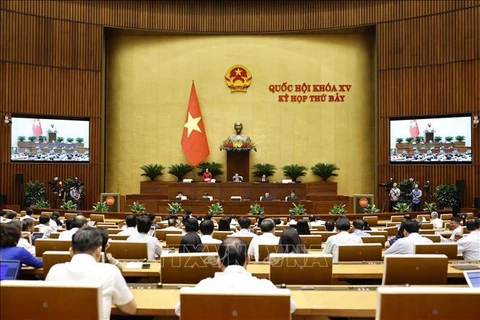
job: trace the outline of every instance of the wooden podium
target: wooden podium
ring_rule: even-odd
[[[245,183],[249,181],[249,174],[250,166],[249,159],[250,151],[248,150],[246,151],[227,151],[227,168],[226,181],[232,181],[232,178],[236,172],[243,177]]]
[[[434,140],[434,132],[425,132],[425,143],[429,143],[431,141],[433,144]]]

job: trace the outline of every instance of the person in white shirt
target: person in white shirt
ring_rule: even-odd
[[[137,224],[137,220],[136,216],[132,215],[128,215],[125,219],[126,229],[123,230],[118,233],[120,235],[129,235],[129,236],[137,234],[138,232],[136,228]]]
[[[50,225],[50,218],[47,216],[45,215],[41,215],[39,219],[39,223],[37,227],[38,227],[40,233],[44,233],[43,238],[49,238],[51,233],[55,231],[54,230]]]
[[[479,217],[474,219],[471,219],[466,222],[466,226],[470,233],[457,241],[458,253],[463,253],[463,259],[467,261],[480,261],[480,221]]]
[[[247,245],[242,239],[231,237],[223,241],[219,247],[218,253],[219,257],[218,264],[222,272],[215,273],[214,277],[205,279],[198,283],[195,288],[204,292],[210,292],[214,293],[220,291],[227,291],[235,293],[252,293],[252,294],[273,292],[280,290],[269,279],[259,279],[255,277],[250,273],[245,270],[250,260],[247,254]],[[290,298],[290,312],[293,313],[296,308],[296,304],[294,300]],[[176,315],[180,316],[181,305],[178,302],[175,311]]]
[[[310,226],[311,228],[320,226],[325,224],[325,222],[320,220],[317,220],[317,217],[313,215],[310,215],[309,218]]]
[[[205,220],[201,222],[200,226],[200,230],[201,234],[200,237],[203,245],[204,244],[220,244],[222,241],[218,239],[215,239],[211,236],[214,230],[214,225],[212,221],[213,220]]]
[[[167,221],[168,227],[161,229],[165,231],[169,230],[180,231],[184,232],[183,231],[182,229],[177,227],[177,220],[173,218],[169,218]]]
[[[324,250],[324,254],[332,254],[333,258],[333,262],[338,262],[338,245],[343,244],[359,244],[363,243],[360,237],[349,233],[350,227],[350,221],[346,217],[342,217],[337,219],[335,223],[336,228],[338,232],[337,234],[329,237],[326,242]]]
[[[102,319],[110,319],[112,304],[114,304],[123,312],[130,314],[135,314],[136,310],[136,304],[133,296],[126,283],[126,282],[119,269],[113,265],[105,263],[99,263],[101,257],[102,247],[102,237],[99,231],[95,228],[81,228],[73,237],[70,251],[72,258],[70,262],[53,265],[44,281],[60,281],[97,282],[102,284]]]
[[[384,255],[393,254],[415,254],[415,244],[423,244],[432,243],[431,240],[418,234],[419,228],[419,222],[415,219],[405,219],[402,224],[403,233],[404,237],[399,239],[394,243],[385,251]]]
[[[434,211],[431,214],[431,218],[430,223],[432,223],[434,229],[439,229],[443,228],[443,224],[444,222],[443,220],[439,218],[438,212]]]
[[[31,208],[27,208],[29,209],[26,209],[26,215],[20,218],[20,221],[22,221],[26,219],[31,219],[35,221],[37,221],[37,219],[32,216],[34,213],[34,212]]]
[[[241,229],[234,234],[234,235],[243,236],[250,236],[255,237],[256,235],[249,230],[251,223],[250,219],[247,217],[241,217],[238,222],[240,226]]]
[[[363,231],[365,225],[364,220],[357,219],[352,223],[353,227],[354,230],[353,230],[352,234],[358,236],[371,236],[370,234]]]
[[[31,233],[33,232],[34,228],[34,223],[32,219],[25,219],[22,223],[22,235],[19,240],[17,244],[17,247],[22,247],[26,249],[28,251],[34,256],[35,256],[35,246],[32,245],[30,241]],[[28,233],[28,239],[24,237],[24,233],[25,234]]]
[[[159,258],[161,256],[162,250],[159,240],[155,237],[148,235],[148,233],[150,230],[152,223],[151,219],[146,215],[142,215],[137,218],[137,229],[138,233],[127,238],[127,241],[136,242],[147,242],[148,254],[148,260],[154,260],[156,254]]]
[[[57,232],[59,225],[60,222],[60,224],[61,226],[61,222],[58,220],[60,216],[61,215],[57,212],[53,212],[50,217],[49,224],[55,232]],[[58,224],[57,221],[59,221],[59,222]]]
[[[254,237],[250,243],[248,250],[249,257],[253,257],[257,263],[259,260],[259,244],[279,244],[279,237],[275,237],[275,224],[273,220],[269,218],[263,220],[260,224],[260,228],[263,233],[262,235]]]
[[[463,228],[461,225],[461,220],[459,216],[453,216],[451,219],[450,224],[450,228],[453,230],[451,235],[449,239],[451,242],[459,240],[463,235]]]
[[[69,230],[64,231],[59,234],[59,239],[62,240],[71,240],[73,235],[81,228],[88,226],[87,220],[85,216],[81,215],[77,215],[73,220],[72,224],[72,228]]]

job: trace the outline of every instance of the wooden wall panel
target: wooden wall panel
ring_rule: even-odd
[[[378,64],[378,142],[379,148],[378,171],[379,183],[392,176],[398,179],[413,176],[421,181],[431,179],[434,184],[465,178],[468,188],[467,197],[480,196],[480,128],[473,130],[474,165],[394,166],[388,164],[388,157],[383,154],[388,151],[389,117],[466,112],[480,112],[479,82],[480,66],[480,0],[452,1],[409,0],[405,1],[288,1],[138,1],[0,1],[0,115],[19,113],[65,116],[85,116],[91,119],[91,144],[92,164],[11,164],[8,157],[9,151],[10,131],[8,126],[0,126],[0,194],[7,194],[10,202],[15,203],[19,198],[14,181],[14,173],[25,173],[25,180],[40,180],[47,183],[53,176],[69,177],[78,176],[86,183],[87,198],[84,207],[89,208],[103,188],[100,184],[102,172],[100,154],[102,131],[102,31],[104,27],[137,28],[177,34],[182,33],[220,34],[227,33],[282,33],[327,31],[331,29],[369,25],[376,25]],[[379,190],[380,201],[384,194]]]

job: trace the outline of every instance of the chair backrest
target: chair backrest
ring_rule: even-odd
[[[422,235],[431,234],[429,235],[434,234],[435,234],[435,230],[433,229],[420,229],[418,233]]]
[[[201,291],[195,288],[184,287],[180,289],[181,320],[214,319],[228,319],[245,320],[254,318],[266,320],[287,319],[291,319],[290,308],[290,290],[286,289],[273,290],[266,293],[257,292],[252,288],[252,293],[232,293],[231,291],[215,292],[216,293]]]
[[[50,237],[48,238],[53,239],[58,239],[60,234],[60,232],[52,232],[51,234],[50,232]]]
[[[395,227],[399,228],[397,227],[402,223],[398,222],[387,222],[386,225],[386,227]]]
[[[337,232],[333,231],[311,231],[311,234],[314,235],[321,235],[322,237],[322,241],[325,242],[326,242],[329,237],[337,234]]]
[[[112,240],[127,240],[130,235],[123,235],[113,234],[109,234],[109,238]]]
[[[158,229],[155,231],[155,235],[159,241],[163,241],[166,240],[166,236],[169,234],[176,234],[174,235],[182,234],[182,230],[172,230]]]
[[[437,243],[441,242],[441,237],[440,235],[430,234],[422,234],[422,236],[431,240],[435,243]]]
[[[148,259],[148,255],[147,242],[135,242],[120,240],[109,240],[110,247],[106,250],[114,257],[117,259]]]
[[[389,236],[388,231],[384,230],[383,231],[379,231],[365,230],[364,232],[368,233],[373,236],[384,236],[386,239]],[[395,226],[395,235],[396,235],[398,231]]]
[[[105,222],[105,215],[103,214],[92,214],[94,213],[90,214],[90,219],[91,221],[100,222]]]
[[[443,213],[445,214],[441,214],[441,220],[445,220],[450,221],[452,219],[453,215],[452,213]]]
[[[80,320],[103,319],[102,312],[102,285],[98,283],[71,281],[54,281],[50,282],[31,280],[23,281],[0,281],[1,309],[2,319],[65,319],[72,318],[72,310],[75,310],[74,318]]]
[[[391,218],[391,220],[389,221],[397,223],[401,222],[399,223],[403,222],[404,218],[404,216],[402,215],[392,215]]]
[[[64,215],[65,219],[74,218],[79,214],[75,213],[65,213]]]
[[[259,261],[268,261],[269,254],[277,252],[278,244],[259,244],[258,248],[259,252]]]
[[[423,217],[426,221],[430,221],[431,216],[428,214],[421,214],[417,215],[417,218],[419,218],[423,219]]]
[[[317,226],[313,226],[311,229],[311,231],[326,231],[326,229],[325,225],[319,225]]]
[[[282,254],[272,253],[270,256],[270,279],[274,284],[307,285],[331,284],[332,280],[332,255],[328,254]]]
[[[398,320],[421,319],[451,319],[474,320],[478,320],[478,303],[480,300],[480,289],[449,287],[379,287],[377,290],[378,302],[376,310],[376,320],[385,320],[394,319]],[[401,301],[411,301],[416,303],[409,303],[407,308],[398,306]],[[461,307],[455,302],[456,301],[461,301]]]
[[[180,246],[181,241],[183,237],[183,235],[181,234],[167,234],[165,238],[166,240],[166,246],[169,248],[179,248]]]
[[[398,227],[396,226],[391,226],[393,227],[387,227],[383,229],[384,233],[386,230],[387,234],[386,237],[396,236],[398,232]]]
[[[384,248],[386,240],[386,237],[382,235],[377,235],[373,236],[373,235],[371,236],[361,236],[362,242],[365,243],[378,243],[382,245],[382,248]]]
[[[233,231],[219,231],[215,230],[212,236],[213,238],[218,239],[223,241],[224,240],[228,237],[226,236],[233,234]]]
[[[342,244],[338,245],[338,261],[382,261],[382,245],[378,243],[366,243],[364,244]]]
[[[433,225],[432,223],[428,223],[424,222],[423,224],[422,222],[421,229],[433,229]]]
[[[365,216],[364,215],[363,220],[367,221],[370,226],[377,226],[378,224],[378,216]]]
[[[106,230],[110,236],[112,234],[117,234],[123,230],[119,228],[107,228],[107,230]]]
[[[220,244],[210,243],[205,243],[207,244],[203,244],[203,252],[210,252],[217,253]]]
[[[284,230],[290,228],[290,225],[278,225],[274,228],[277,230],[283,231]]]
[[[473,212],[470,212],[466,213],[466,218],[467,220],[475,218],[474,217],[474,213]]]
[[[443,285],[447,283],[448,258],[446,255],[428,254],[400,254],[396,255],[386,255],[384,259],[384,271],[382,283],[384,285],[403,285],[407,284],[414,285]]]
[[[281,236],[281,235],[283,231],[281,230],[275,230],[274,233],[274,235],[278,237]]]
[[[37,239],[35,242],[35,253],[37,257],[42,257],[43,253],[46,251],[69,251],[69,250],[71,246],[71,240],[48,239]]]
[[[53,212],[51,211],[45,211],[41,212],[41,215],[44,215],[49,217],[50,218]]]
[[[320,250],[321,249],[322,241],[322,236],[320,235],[300,235],[300,240],[301,238],[302,243],[308,251],[309,250],[316,249]]]
[[[187,284],[196,284],[203,279],[214,276],[215,272],[220,272],[218,265],[218,253],[172,253],[161,257],[161,282],[164,283]]]
[[[42,256],[43,264],[43,274],[44,280],[52,266],[56,264],[68,262],[71,260],[71,256],[69,251],[45,251]]]
[[[237,235],[234,233],[235,234],[228,235],[227,238],[231,237],[235,237],[243,240],[249,247],[250,243],[252,240],[254,236],[245,236]]]
[[[416,244],[415,247],[415,254],[444,254],[450,259],[456,259],[458,258],[457,253],[457,244],[455,243],[430,243],[428,244]]]

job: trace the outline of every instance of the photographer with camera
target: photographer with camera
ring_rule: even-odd
[[[395,206],[396,206],[399,200],[401,193],[400,189],[397,187],[397,183],[395,182],[394,182],[389,192],[390,199],[390,203],[389,212],[393,212],[394,205]]]

